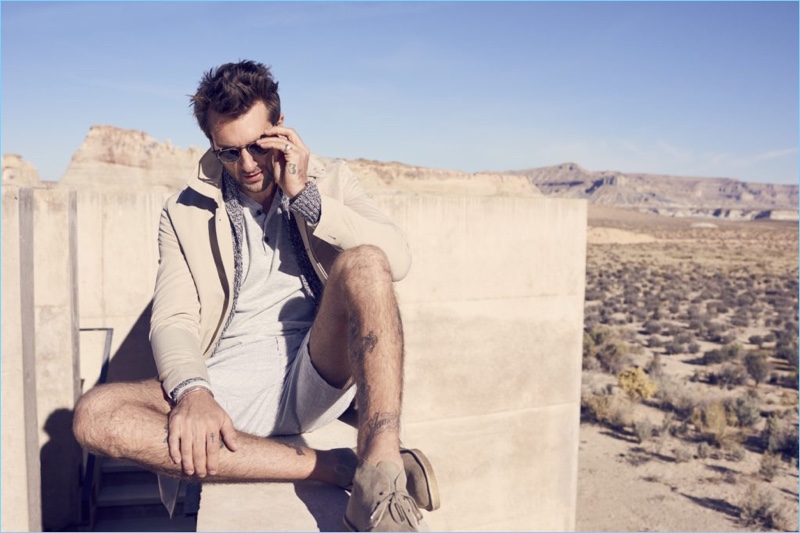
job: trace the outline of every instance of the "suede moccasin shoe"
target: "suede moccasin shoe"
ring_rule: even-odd
[[[415,500],[417,507],[430,511],[434,511],[440,508],[440,499],[437,481],[431,464],[423,452],[417,449],[409,449],[401,448],[400,453],[402,459],[407,480],[407,492]],[[352,491],[353,478],[359,461],[355,452],[348,448],[332,449],[338,455],[338,463],[335,469],[337,480],[337,484],[346,490]]]
[[[418,531],[422,515],[418,509],[416,503],[406,490],[406,477],[404,469],[390,461],[382,461],[376,467],[365,461],[360,461],[354,475],[353,487],[344,518],[344,524],[350,531]]]

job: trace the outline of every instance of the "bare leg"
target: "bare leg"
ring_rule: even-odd
[[[343,252],[334,263],[317,316],[311,331],[310,344],[311,360],[321,376],[334,386],[342,387],[355,380],[357,387],[356,400],[359,414],[358,433],[358,456],[374,465],[386,459],[402,465],[399,449],[399,432],[402,397],[403,353],[403,331],[387,258],[381,250],[372,246],[361,246]]]
[[[200,475],[186,476],[180,464],[175,464],[168,455],[167,426],[170,406],[164,397],[159,382],[154,380],[135,383],[117,383],[98,386],[86,393],[75,408],[74,433],[83,447],[94,453],[115,458],[126,458],[158,473],[193,480],[201,479]],[[317,451],[307,447],[293,446],[274,440],[256,437],[238,432],[238,451],[230,452],[223,446],[220,452],[218,474],[209,477],[202,476],[204,481],[289,481],[309,479],[336,483],[334,468],[337,463],[337,454],[332,451]]]

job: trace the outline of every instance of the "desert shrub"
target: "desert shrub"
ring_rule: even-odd
[[[746,490],[739,504],[740,510],[740,516],[745,523],[750,526],[760,527],[785,531],[789,530],[787,522],[782,509],[780,509],[771,491],[758,487],[754,484],[750,484]]]
[[[743,328],[748,326],[750,322],[749,318],[747,316],[740,313],[736,313],[733,317],[730,318],[730,323],[735,326],[739,327],[743,327]]]
[[[744,369],[735,364],[724,364],[719,370],[718,372],[710,372],[708,375],[708,383],[714,385],[718,385],[723,388],[730,389],[743,385],[747,382],[747,375]]]
[[[681,344],[688,344],[694,341],[694,337],[690,332],[683,331],[675,335],[674,340]]]
[[[738,426],[743,427],[752,427],[760,421],[761,417],[761,410],[760,401],[757,394],[753,391],[747,391],[746,393],[735,398],[730,398],[726,399],[725,404],[726,410],[733,415]]]
[[[641,444],[649,440],[653,437],[654,431],[654,427],[651,421],[647,418],[643,418],[635,421],[633,425],[634,431],[638,441]]]
[[[662,339],[656,335],[653,335],[653,336],[649,338],[648,346],[651,348],[657,348],[662,347],[664,343]]]
[[[736,335],[733,333],[725,333],[719,337],[719,342],[723,344],[728,344],[733,343],[736,339]]]
[[[618,383],[620,388],[631,400],[636,401],[648,400],[654,396],[658,389],[657,384],[648,377],[641,368],[636,367],[634,368],[629,368],[621,372],[618,376]]]
[[[778,473],[779,473],[781,465],[781,460],[772,454],[768,452],[763,454],[760,462],[759,473],[766,481],[771,482]]]
[[[700,459],[707,459],[710,455],[710,446],[705,442],[699,442],[697,449],[697,454]]]
[[[790,458],[798,458],[798,426],[795,424],[791,424],[786,421],[775,416],[771,416],[767,419],[767,423],[761,434],[761,438],[762,444],[767,451],[774,454],[780,453]]]
[[[703,364],[715,364],[734,360],[740,357],[743,352],[743,349],[741,345],[737,343],[728,343],[718,349],[713,349],[706,352],[703,357]]]
[[[631,404],[607,391],[599,393],[590,393],[582,395],[581,402],[582,413],[588,420],[620,430],[631,424],[632,414]]]
[[[699,408],[696,408],[692,416],[693,423],[702,430],[704,437],[711,443],[717,445],[722,445],[728,425],[728,419],[726,410],[722,402],[714,400],[703,403]]]
[[[685,351],[684,345],[678,342],[674,341],[669,341],[671,342],[666,343],[664,347],[665,351],[665,354],[670,355],[674,355],[684,353]]]
[[[657,381],[658,389],[656,393],[656,398],[660,400],[660,404],[662,409],[671,413],[679,420],[686,420],[691,416],[695,409],[700,403],[700,399],[697,393],[687,387],[682,383],[667,375],[661,375]]]
[[[687,347],[687,349],[688,353],[692,354],[696,354],[700,352],[701,347],[700,346],[697,342],[691,342]]]
[[[684,463],[690,461],[693,457],[691,453],[682,447],[678,447],[673,449],[673,454],[674,458],[677,463]]]
[[[646,364],[645,369],[646,372],[651,378],[656,379],[663,375],[663,364],[661,360],[661,356],[659,353],[655,353],[648,363]]]
[[[761,348],[764,342],[764,338],[762,336],[758,335],[751,335],[748,339],[748,343],[755,345],[760,348]]]
[[[731,446],[729,452],[726,456],[726,458],[732,461],[736,462],[740,462],[746,458],[746,452],[744,448],[741,444],[736,443]]]
[[[744,366],[747,372],[755,382],[757,386],[766,379],[770,371],[770,366],[764,353],[758,352],[749,352],[744,359]]]
[[[657,320],[649,320],[643,323],[643,330],[648,334],[652,335],[656,334],[660,332],[662,328],[662,324]]]
[[[608,327],[595,327],[584,332],[583,347],[583,360],[584,368],[591,369],[598,367],[605,371],[616,375],[630,364],[630,346]]]
[[[783,344],[778,344],[775,349],[775,356],[786,361],[792,367],[796,370],[798,367],[798,358],[799,356],[797,344],[785,343]]]

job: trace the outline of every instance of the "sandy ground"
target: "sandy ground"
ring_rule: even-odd
[[[663,434],[665,438],[640,444],[630,430],[616,430],[593,423],[585,422],[581,424],[576,529],[580,531],[755,531],[767,529],[762,526],[746,524],[740,515],[749,487],[754,486],[770,493],[786,518],[786,529],[796,531],[798,518],[798,465],[784,462],[778,475],[769,483],[759,473],[762,456],[761,451],[746,447],[744,457],[733,458],[725,449],[714,449],[705,459],[698,456],[697,443]],[[606,208],[590,208],[589,246],[607,246],[621,251],[632,244],[663,242],[665,246],[664,258],[668,259],[675,242],[701,238],[726,240],[721,246],[739,246],[737,236],[744,223],[655,217]],[[778,387],[771,391],[763,383],[759,391],[774,406],[797,406],[797,390]],[[687,363],[693,356],[670,357],[664,364],[664,372],[686,380],[698,367]],[[665,413],[654,407],[639,404],[634,407],[636,415],[650,418],[656,427],[662,423]],[[613,376],[584,373],[584,384],[593,379],[616,381]],[[795,239],[794,249],[784,250],[796,269],[797,252]],[[785,230],[796,237],[796,226],[783,226]],[[652,357],[652,353],[643,353],[637,363]],[[759,329],[749,328],[741,333],[746,336]],[[757,232],[753,242],[764,242]],[[767,228],[764,224],[747,228]]]

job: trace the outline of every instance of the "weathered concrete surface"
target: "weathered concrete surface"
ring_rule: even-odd
[[[443,507],[424,519],[433,531],[535,530],[564,531],[574,529],[577,479],[581,346],[585,268],[586,202],[575,200],[414,196],[378,196],[377,201],[406,231],[412,246],[413,264],[410,275],[397,286],[406,336],[406,362],[403,443],[424,450],[436,469]],[[339,530],[346,500],[337,489],[309,483],[205,486],[198,518],[198,531],[274,531]],[[322,448],[354,445],[354,435],[324,435],[303,435],[307,442],[322,441]],[[237,513],[224,512],[233,500],[237,502]]]
[[[0,528],[5,531],[41,530],[40,479],[35,364],[33,263],[34,257],[32,191],[11,186],[2,186],[2,424],[2,515],[0,519]]]
[[[136,190],[120,191],[109,190],[97,191],[85,189],[77,192],[77,212],[80,324],[84,328],[110,327],[114,328],[109,375],[109,381],[132,380],[155,376],[156,372],[148,339],[149,319],[149,304],[152,297],[158,265],[157,231],[160,212],[168,193],[144,193]],[[82,351],[81,366],[89,370],[84,377],[84,391],[95,385],[102,351],[94,348]]]
[[[77,523],[79,519],[79,476],[82,460],[81,450],[72,433],[72,412],[80,391],[77,283],[76,197],[73,190],[34,188],[33,193],[33,218],[36,245],[34,249],[34,287],[36,354],[36,392],[38,408],[40,457],[42,478],[42,526],[48,530],[59,530]]]

